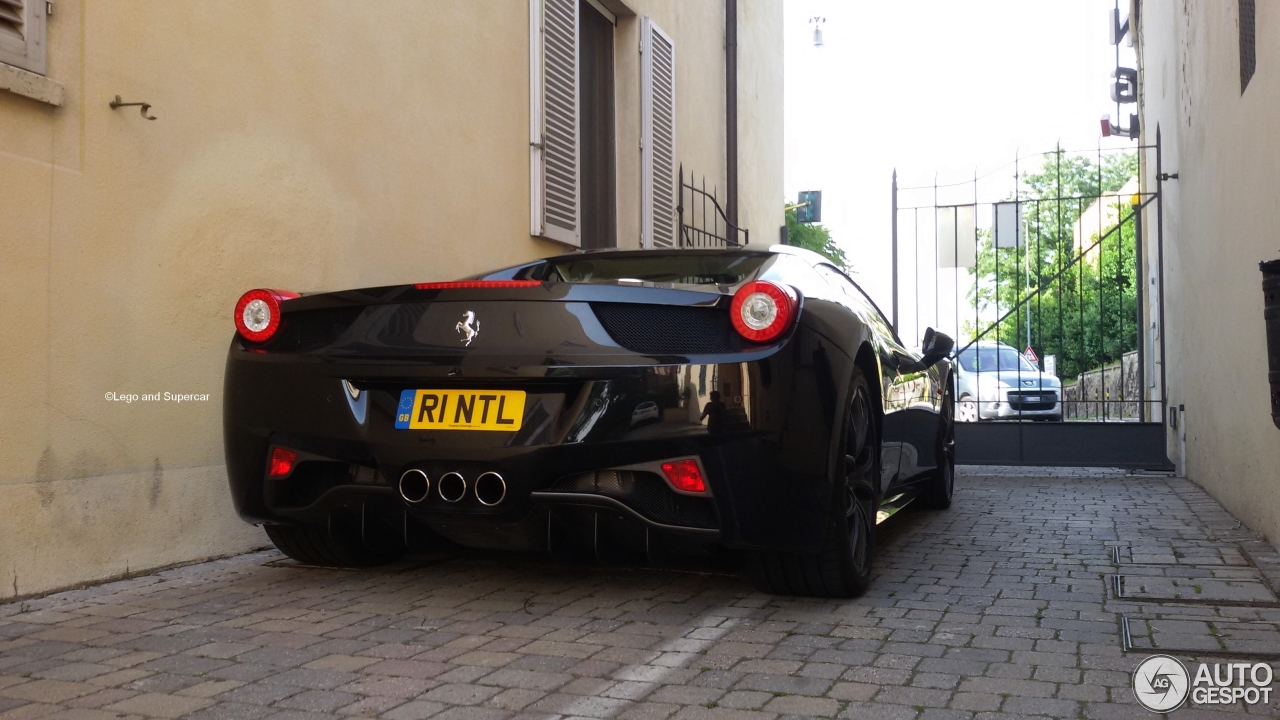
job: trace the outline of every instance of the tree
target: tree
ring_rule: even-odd
[[[1060,151],[1048,155],[1039,170],[1021,178],[1021,200],[1025,234],[1018,248],[993,248],[989,232],[980,232],[976,267],[970,270],[971,286],[967,294],[976,318],[965,322],[965,332],[976,339],[995,340],[1021,349],[1028,341],[1040,356],[1056,355],[1058,374],[1066,380],[1112,361],[1137,348],[1135,242],[1132,210],[1127,198],[1105,197],[1118,191],[1138,173],[1136,153],[1118,153],[1106,156],[1100,164],[1085,156],[1067,156]],[[1077,238],[1076,223],[1095,201],[1108,205],[1100,234],[1096,227],[1083,229]],[[1008,315],[995,325],[996,318]]]
[[[797,218],[797,214],[795,208],[785,209],[785,220],[788,233],[788,244],[814,251],[826,257],[844,271],[849,272],[848,260],[844,252],[831,237],[829,230],[820,224],[812,223],[800,223]]]

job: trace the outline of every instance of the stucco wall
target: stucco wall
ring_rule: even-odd
[[[220,423],[222,369],[235,299],[247,288],[264,286],[311,291],[456,277],[561,251],[561,246],[529,236],[527,0],[338,2],[266,1],[59,0],[49,24],[49,77],[65,85],[65,105],[57,108],[0,90],[0,307],[0,484],[0,597],[26,594],[166,564],[264,545],[265,535],[234,518],[223,474]],[[723,3],[654,1],[628,4],[654,17],[677,40],[679,157],[723,186]],[[781,223],[781,4],[770,0],[743,17],[743,34],[776,58],[780,67],[743,79],[744,104],[775,109],[744,118],[743,140],[760,143],[752,168],[743,172],[744,217]],[[634,246],[639,238],[639,112],[638,17],[621,20],[617,37],[619,243]],[[103,395],[167,392],[208,394],[206,402],[109,402]],[[134,108],[108,109],[117,93],[126,101],[148,101],[158,121],[148,122]]]
[[[1257,69],[1246,92],[1240,93],[1237,3],[1214,0],[1147,0],[1142,3],[1140,44],[1144,143],[1154,143],[1159,126],[1165,172],[1178,172],[1178,179],[1164,182],[1167,374],[1171,404],[1185,406],[1186,474],[1253,528],[1275,541],[1280,538],[1280,433],[1270,419],[1260,261],[1280,257],[1280,127],[1280,3],[1257,2]],[[1154,185],[1154,153],[1149,151],[1146,183]],[[1175,435],[1169,447],[1172,459],[1180,455]]]

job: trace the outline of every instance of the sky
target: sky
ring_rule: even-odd
[[[785,186],[788,202],[795,202],[799,190],[823,190],[823,222],[849,257],[858,281],[887,314],[891,310],[891,176],[896,167],[900,187],[960,182],[982,175],[982,194],[1002,194],[1012,187],[1015,154],[1024,156],[1051,150],[1059,140],[1066,149],[1133,146],[1133,140],[1100,137],[1099,118],[1117,111],[1109,96],[1110,74],[1115,66],[1115,47],[1109,43],[1107,24],[1115,0],[915,0],[785,0]],[[812,17],[822,17],[823,47],[814,47]],[[1121,64],[1133,67],[1133,49],[1121,43]],[[899,191],[900,205],[912,204],[910,191]],[[914,197],[932,203],[931,191]],[[1120,2],[1123,19],[1129,2]]]

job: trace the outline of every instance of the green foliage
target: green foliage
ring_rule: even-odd
[[[1052,153],[1038,171],[1020,179],[1025,234],[1021,247],[993,249],[989,231],[980,233],[977,266],[970,270],[970,288],[967,293],[975,318],[964,323],[967,335],[984,340],[996,340],[1022,350],[1027,345],[1027,329],[1030,324],[1031,344],[1038,356],[1057,355],[1057,372],[1066,382],[1080,373],[1117,360],[1137,347],[1135,247],[1133,212],[1126,198],[1105,197],[1101,199],[1110,209],[1099,234],[1097,226],[1083,229],[1080,247],[1076,247],[1075,224],[1101,194],[1114,193],[1138,173],[1135,153],[1119,153],[1106,156],[1100,166],[1090,158]],[[993,319],[1011,313],[996,327],[990,327]],[[1124,218],[1118,231],[1113,230],[1115,218]]]
[[[838,267],[847,272],[850,270],[847,258],[844,252],[834,241],[831,237],[828,229],[819,224],[804,224],[797,221],[796,209],[786,209],[785,214],[785,219],[788,232],[788,244],[794,246],[808,249],[823,255],[829,259]]]

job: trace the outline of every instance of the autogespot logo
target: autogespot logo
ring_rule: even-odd
[[[1186,668],[1178,659],[1165,655],[1155,655],[1146,659],[1139,664],[1133,675],[1133,683],[1135,695],[1139,703],[1149,710],[1160,713],[1168,713],[1180,707],[1188,697],[1190,685],[1190,678]]]

